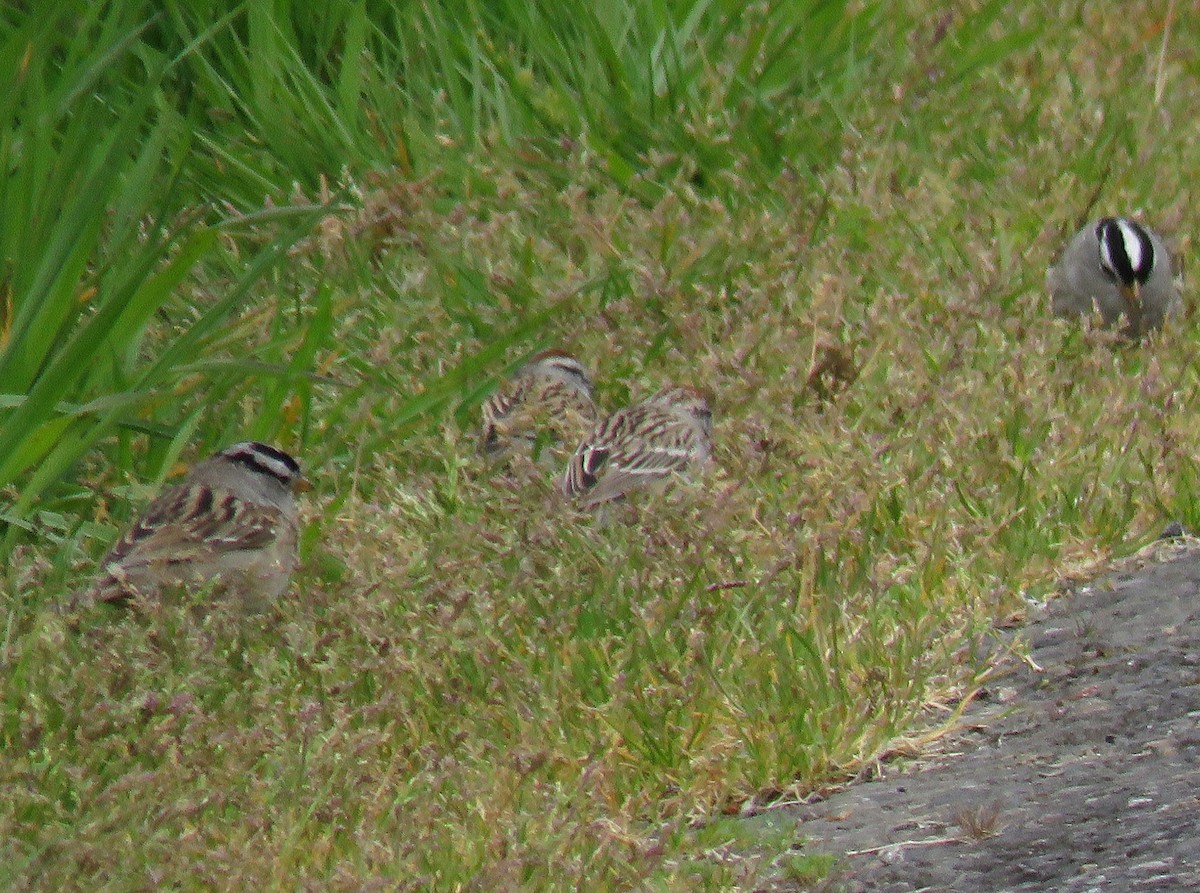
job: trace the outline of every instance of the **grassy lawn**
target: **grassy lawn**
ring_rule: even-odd
[[[1192,404],[1200,401],[1192,302],[1161,338],[1137,347],[1049,318],[1044,269],[1080,222],[1103,213],[1134,213],[1190,255],[1200,157],[1200,20],[1186,4],[969,3],[944,16],[936,4],[623,4],[493,5],[487,13],[451,3],[402,16],[377,2],[328,21],[277,3],[278,17],[200,0],[91,19],[76,43],[9,14],[0,63],[46,81],[1,108],[0,156],[14,174],[1,199],[0,454],[0,885],[7,889],[804,890],[830,869],[789,832],[746,840],[729,816],[824,789],[938,733],[988,668],[996,629],[1058,583],[1152,540],[1169,519],[1200,526]],[[298,453],[317,489],[306,497],[302,569],[278,610],[254,621],[166,606],[138,615],[102,610],[75,629],[47,609],[87,580],[103,550],[176,467],[244,436],[271,439]],[[676,381],[714,392],[717,466],[702,480],[620,506],[602,522],[564,506],[545,470],[491,468],[477,456],[478,403],[500,376],[544,346],[569,348],[595,372],[600,403],[610,410]]]

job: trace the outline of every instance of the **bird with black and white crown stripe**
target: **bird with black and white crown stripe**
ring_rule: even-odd
[[[1180,311],[1181,299],[1171,254],[1162,238],[1150,228],[1126,217],[1105,217],[1088,223],[1072,237],[1059,260],[1047,270],[1047,282],[1053,313],[1066,317],[1088,317],[1098,312],[1105,326],[1112,327],[1125,318],[1123,333],[1135,337],[1160,329],[1167,318]]]
[[[214,588],[236,596],[248,611],[262,610],[284,592],[298,563],[299,513],[294,494],[310,488],[295,458],[282,450],[260,442],[248,441],[232,445],[194,466],[181,482],[163,490],[101,561],[97,580],[89,589],[73,597],[67,607],[74,610],[98,602],[121,602],[158,597],[168,590],[202,586],[216,581]]]

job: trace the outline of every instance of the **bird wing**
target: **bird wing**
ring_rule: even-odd
[[[569,497],[586,493],[585,505],[589,507],[622,497],[629,489],[655,482],[686,466],[694,456],[696,435],[690,426],[682,426],[674,414],[650,404],[642,404],[616,413],[596,428],[572,457],[563,480],[563,490]]]
[[[177,563],[193,559],[201,555],[211,556],[227,552],[263,548],[275,539],[282,515],[279,509],[246,501],[225,490],[205,484],[183,484],[166,490],[147,509],[143,515],[110,551],[102,566],[117,565],[128,568],[160,562]]]
[[[595,486],[597,481],[597,476],[612,452],[606,444],[585,441],[570,459],[562,482],[562,492],[568,496],[575,496]]]
[[[684,443],[673,443],[650,447],[644,445],[635,451],[616,450],[607,456],[606,466],[602,475],[593,478],[593,485],[587,495],[585,504],[589,507],[619,498],[632,489],[654,483],[687,466],[694,451]]]
[[[485,400],[482,406],[482,415],[483,419],[481,445],[484,454],[495,457],[506,451],[507,447],[506,441],[512,436],[513,429],[522,427],[517,417],[518,411],[526,400],[529,384],[526,377],[519,375],[503,384]]]
[[[72,595],[62,607],[68,614],[98,602],[122,602],[128,599],[154,567],[184,566],[192,563],[202,566],[223,554],[265,548],[275,541],[287,518],[279,508],[247,501],[222,488],[202,483],[185,483],[166,490],[150,504],[139,519],[110,550],[100,565],[101,575],[91,586]]]

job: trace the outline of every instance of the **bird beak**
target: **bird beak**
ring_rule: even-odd
[[[302,493],[310,491],[315,487],[306,477],[300,476],[302,477],[297,478],[293,484],[293,490],[297,493]]]
[[[1125,299],[1130,310],[1135,312],[1140,310],[1140,289],[1139,284],[1135,282],[1133,285],[1121,285],[1120,291]]]

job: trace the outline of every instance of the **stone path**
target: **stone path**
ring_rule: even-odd
[[[1053,601],[1042,618],[1023,629],[1035,665],[1018,664],[966,711],[964,729],[944,741],[940,752],[902,771],[889,766],[881,779],[853,786],[819,803],[793,808],[770,820],[796,821],[798,838],[808,838],[809,846],[844,856],[840,889],[883,893],[1005,891],[1084,893],[1095,891],[1200,891],[1200,553],[1193,548],[1161,564],[1112,574]]]

